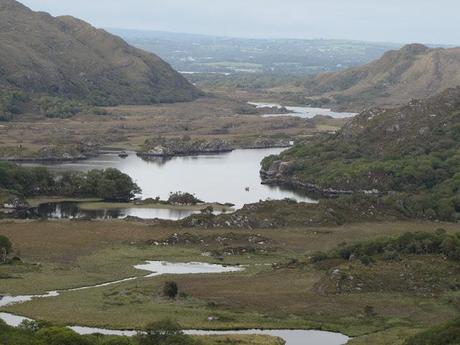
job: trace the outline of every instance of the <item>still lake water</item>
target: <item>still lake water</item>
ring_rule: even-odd
[[[163,200],[168,199],[170,193],[178,191],[193,193],[201,200],[208,202],[231,203],[240,208],[245,204],[258,202],[259,200],[292,198],[299,201],[314,202],[304,194],[279,187],[262,185],[259,173],[260,169],[260,163],[264,157],[273,154],[278,154],[284,150],[279,148],[243,150],[236,150],[230,153],[202,155],[182,157],[175,157],[168,159],[158,158],[147,160],[139,158],[132,152],[125,160],[114,153],[104,154],[92,159],[75,162],[56,164],[38,164],[58,171],[69,170],[85,171],[96,169],[116,168],[130,176],[142,189],[141,198],[154,198],[158,196]],[[36,166],[37,164],[26,164]]]
[[[35,211],[35,215],[41,218],[54,219],[89,219],[100,220],[123,219],[127,217],[136,217],[144,219],[154,219],[179,220],[201,212],[192,210],[182,209],[156,208],[103,208],[94,210],[90,209],[80,208],[79,204],[75,202],[58,202],[56,203],[45,203],[38,206]],[[214,212],[214,214],[219,214],[218,212]]]
[[[268,117],[291,116],[305,118],[312,118],[318,115],[329,116],[335,118],[346,118],[353,117],[357,115],[357,113],[345,112],[335,112],[330,109],[322,108],[307,107],[291,106],[284,106],[292,113],[282,114],[271,114],[261,115],[264,117]],[[253,105],[259,108],[264,107],[282,107],[282,104],[270,103],[265,103],[249,102],[249,104]]]

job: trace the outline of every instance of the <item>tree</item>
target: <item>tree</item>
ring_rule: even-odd
[[[99,182],[98,189],[98,196],[106,200],[119,201],[128,201],[134,197],[136,193],[140,193],[140,188],[134,183],[129,175],[123,173],[116,169],[110,168],[103,171],[102,178]]]
[[[5,236],[0,235],[0,261],[4,263],[5,262],[6,262],[8,254],[10,254],[10,253],[12,249],[12,244],[10,240]]]
[[[177,297],[178,293],[178,286],[176,282],[167,282],[164,284],[163,291],[164,296],[165,296],[171,299],[175,299]]]
[[[135,195],[141,191],[137,184],[133,182],[130,176],[116,169],[111,168],[104,170],[92,170],[87,173],[84,186],[82,188],[85,194],[99,197],[107,201],[126,202],[132,199]]]
[[[138,334],[139,345],[192,345],[192,344],[196,345],[199,343],[191,337],[183,333],[180,326],[177,322],[170,320],[162,320],[148,325],[143,333]]]

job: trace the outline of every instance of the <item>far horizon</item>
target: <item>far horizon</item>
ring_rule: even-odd
[[[330,39],[403,44],[416,43],[431,45],[460,45],[460,40],[456,34],[460,28],[456,15],[460,7],[459,3],[452,0],[442,0],[437,2],[409,0],[403,3],[393,0],[377,4],[371,4],[364,0],[353,0],[346,3],[337,0],[315,1],[287,0],[281,4],[274,0],[265,1],[253,0],[252,6],[248,6],[243,0],[221,1],[217,4],[210,0],[172,0],[162,4],[158,1],[136,0],[130,2],[119,0],[110,1],[106,0],[95,2],[84,0],[77,2],[63,0],[20,0],[34,10],[49,12],[53,15],[71,15],[87,21],[97,27],[105,28],[175,33],[240,38],[269,39]]]
[[[188,32],[170,31],[150,29],[140,29],[125,27],[100,27],[100,28],[115,34],[120,32],[129,33],[151,33],[156,34],[192,36],[213,37],[228,39],[249,40],[287,40],[310,41],[345,41],[363,43],[388,44],[389,45],[401,46],[415,44],[420,44],[432,47],[440,47],[447,48],[460,47],[460,44],[452,44],[433,42],[422,42],[416,41],[408,42],[386,41],[380,41],[362,40],[350,38],[326,38],[320,37],[314,38],[304,37],[306,38],[284,37],[249,37],[226,35],[214,35],[210,33],[196,33]]]

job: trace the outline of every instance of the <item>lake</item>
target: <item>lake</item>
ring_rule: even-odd
[[[272,148],[273,149],[238,150],[228,153],[191,156],[184,157],[160,158],[146,160],[138,157],[131,151],[126,159],[121,158],[115,153],[107,153],[94,158],[82,161],[56,164],[23,164],[30,166],[45,166],[56,171],[70,170],[85,171],[96,169],[116,168],[130,176],[142,188],[142,194],[138,197],[147,198],[154,198],[158,196],[163,200],[168,199],[170,193],[179,191],[193,193],[198,198],[206,202],[231,203],[240,208],[245,204],[257,202],[261,200],[290,198],[306,202],[315,202],[304,194],[281,187],[262,185],[259,173],[260,169],[260,162],[268,155],[281,153],[284,149]]]
[[[285,114],[267,114],[262,116],[266,117],[293,116],[304,118],[312,118],[317,115],[330,116],[334,118],[346,118],[353,117],[357,115],[357,113],[343,112],[335,112],[330,109],[322,108],[307,107],[289,106],[283,106],[287,109],[292,112]],[[282,104],[270,103],[265,103],[249,102],[249,104],[253,105],[259,108],[266,107],[282,107]]]
[[[112,208],[90,209],[80,208],[79,203],[75,202],[53,202],[49,203],[43,203],[34,209],[34,216],[50,219],[90,219],[99,220],[122,219],[128,217],[136,217],[144,219],[156,219],[179,220],[201,212],[199,211],[183,209],[155,208],[150,207],[148,208],[137,207],[127,208]],[[215,214],[219,214],[217,211]]]

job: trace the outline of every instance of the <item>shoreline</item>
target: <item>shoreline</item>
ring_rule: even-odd
[[[224,154],[233,152],[237,150],[257,150],[281,148],[288,148],[292,147],[292,144],[276,144],[272,145],[251,145],[247,146],[243,145],[238,145],[229,149],[225,150],[195,151],[186,153],[164,154],[152,154],[147,152],[117,149],[118,150],[101,150],[96,153],[87,156],[67,158],[61,157],[49,157],[45,158],[31,157],[11,158],[1,157],[0,161],[21,164],[44,164],[49,163],[54,164],[78,162],[86,161],[90,159],[104,155],[118,155],[126,152],[130,155],[135,155],[141,158],[163,158],[186,157],[191,157],[203,155]]]

